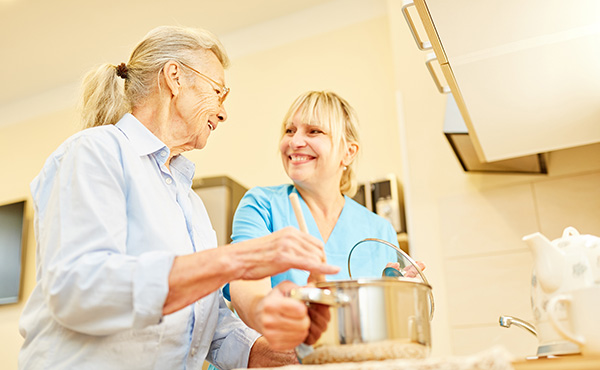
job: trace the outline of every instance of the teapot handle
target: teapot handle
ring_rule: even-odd
[[[579,236],[580,234],[576,228],[569,226],[564,229],[562,237],[564,238],[570,236]]]
[[[566,302],[571,303],[572,297],[568,294],[560,294],[551,298],[548,302],[547,307],[547,311],[551,320],[550,320],[553,326],[563,337],[576,343],[580,345],[584,345],[584,339],[580,336],[575,335],[570,331],[564,328],[562,324],[558,321],[556,310],[557,305],[561,302]]]

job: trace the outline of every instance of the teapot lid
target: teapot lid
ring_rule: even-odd
[[[580,234],[578,231],[578,230],[571,226],[564,228],[564,230],[562,236],[564,238],[571,236],[579,236]]]

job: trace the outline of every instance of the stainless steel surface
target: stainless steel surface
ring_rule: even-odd
[[[526,173],[543,174],[547,173],[546,154],[535,154],[504,160],[489,162],[483,162],[479,159],[465,123],[454,97],[452,94],[448,94],[443,129],[445,135],[464,171],[473,172],[481,172]]]
[[[296,348],[296,355],[301,363],[319,363],[353,361],[380,360],[394,358],[420,358],[428,356],[431,346],[430,321],[433,317],[434,303],[431,286],[417,263],[400,248],[384,240],[372,238],[367,238],[354,245],[348,254],[348,268],[350,277],[352,277],[350,262],[354,250],[363,243],[374,242],[391,247],[415,268],[422,281],[418,281],[414,278],[398,277],[375,278],[327,282],[323,281],[316,284],[316,288],[299,288],[290,292],[290,296],[304,301],[329,305],[331,318],[325,331],[311,350],[305,344]]]
[[[316,283],[316,287],[324,291],[323,297],[336,297],[345,304],[330,305],[331,318],[326,330],[314,347],[317,353],[326,347],[334,352],[344,352],[342,347],[346,347],[350,351],[354,351],[356,346],[371,345],[373,349],[384,345],[391,349],[387,352],[396,354],[391,358],[414,357],[424,357],[428,355],[431,347],[430,315],[432,311],[431,288],[428,284],[400,277],[396,278],[364,279]],[[313,354],[304,347],[295,351],[301,363],[304,359],[303,354]],[[302,294],[303,290],[313,288],[299,288],[294,297],[310,296],[311,292]],[[312,295],[311,302],[326,303],[329,298],[324,301],[316,301]],[[363,358],[361,360],[380,360],[384,358]]]
[[[522,328],[528,331],[537,337],[537,332],[534,326],[526,321],[521,319],[516,318],[511,316],[504,316],[504,315],[499,317],[499,322],[500,326],[508,328],[512,325],[514,324],[514,325]]]
[[[295,352],[298,359],[299,363],[302,363],[302,359],[314,353],[314,348],[310,345],[304,344],[306,343],[302,343],[295,347]]]
[[[309,303],[317,303],[336,307],[340,305],[348,304],[350,301],[350,297],[342,293],[336,294],[329,290],[325,289],[314,288],[308,287],[300,287],[302,288],[292,289],[289,294],[292,298]]]
[[[332,344],[344,344],[365,343],[393,339],[405,339],[428,346],[431,344],[429,317],[430,308],[428,304],[431,287],[426,284],[410,281],[402,281],[402,277],[397,279],[364,279],[352,281],[322,282],[317,284],[317,288],[326,288],[336,295],[345,295],[348,299],[349,303],[332,308],[332,320],[329,325],[334,324],[338,333],[337,337]]]
[[[579,354],[581,351],[578,345],[574,343],[566,341],[561,341],[559,342],[555,342],[542,345],[539,346],[535,355],[539,357],[569,355]]]

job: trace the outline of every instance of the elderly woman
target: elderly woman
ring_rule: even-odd
[[[338,269],[324,263],[323,244],[317,239],[292,227],[233,246],[216,247],[216,236],[201,200],[191,188],[195,165],[180,154],[186,151],[204,148],[211,133],[228,118],[223,103],[229,91],[224,82],[224,72],[228,59],[219,41],[207,31],[176,27],[160,27],[151,31],[135,48],[127,64],[101,66],[84,80],[83,121],[87,128],[68,139],[53,153],[31,185],[35,213],[35,232],[37,243],[37,284],[22,314],[20,331],[25,340],[19,358],[21,369],[200,369],[205,359],[222,369],[266,364],[273,354],[269,348],[284,350],[292,348],[306,338],[310,322],[305,305],[285,296],[292,285],[288,282],[278,286],[262,303],[271,309],[265,313],[265,319],[276,324],[279,330],[271,330],[265,338],[243,324],[225,305],[219,287],[235,279],[259,279],[295,268],[321,273],[336,273]]]
[[[379,238],[398,246],[396,232],[388,221],[360,205],[347,195],[355,191],[355,160],[360,147],[357,115],[348,102],[336,93],[325,91],[309,91],[299,96],[292,104],[283,120],[279,148],[284,169],[293,183],[276,186],[258,187],[249,190],[241,201],[235,214],[233,228],[233,241],[240,244],[257,237],[272,235],[296,223],[294,212],[288,200],[289,193],[299,194],[309,233],[324,242],[328,263],[341,267],[340,273],[326,277],[331,280],[349,279],[348,258],[351,247],[365,238]],[[291,281],[299,285],[306,285],[310,273],[299,269],[292,269],[265,279],[250,281],[235,281],[225,287],[224,291],[239,315],[249,326],[261,332],[265,331],[266,318],[263,301],[277,285],[284,281]],[[385,266],[399,268],[396,252],[391,248],[369,250],[362,261],[352,267],[353,277],[380,277]],[[315,327],[307,339],[309,344],[317,340],[321,327]],[[404,272],[406,276],[415,276],[417,271],[409,266]],[[297,362],[293,352],[289,352],[286,359],[291,363]],[[321,321],[319,312],[312,310],[316,322]]]

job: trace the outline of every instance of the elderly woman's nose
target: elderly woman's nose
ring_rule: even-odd
[[[227,118],[227,113],[223,105],[221,105],[220,110],[217,115],[218,118],[220,122],[224,122]]]

